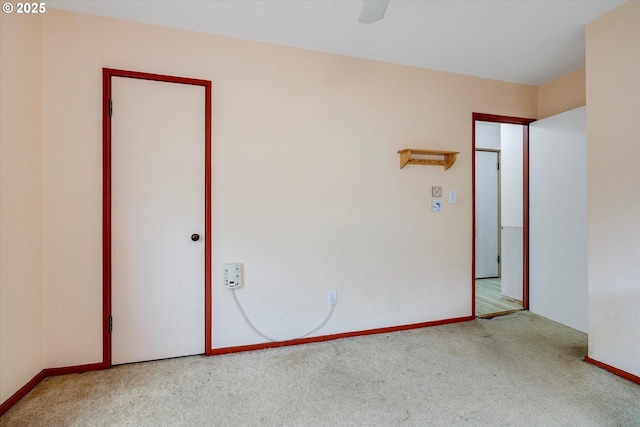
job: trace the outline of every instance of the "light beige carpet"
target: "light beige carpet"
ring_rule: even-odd
[[[0,419],[1,426],[413,426],[640,426],[640,386],[581,361],[587,350],[587,338],[585,334],[527,312],[520,312],[513,315],[416,330],[337,340],[328,342],[212,357],[199,356],[121,366],[108,370],[48,378]]]

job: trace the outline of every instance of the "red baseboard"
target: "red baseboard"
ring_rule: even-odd
[[[214,355],[226,354],[231,353],[257,350],[310,343],[327,341],[350,337],[386,333],[449,324],[474,320],[475,316],[462,317],[449,319],[405,325],[365,330],[306,338],[277,342],[272,342],[249,345],[213,349],[207,354]]]
[[[17,391],[9,398],[4,402],[0,406],[0,417],[5,413],[26,395],[30,391],[36,386],[43,380],[47,377],[47,376],[44,370],[43,370],[33,377],[30,381]]]
[[[614,374],[637,384],[640,384],[640,377],[606,364],[593,359],[588,356],[585,356],[584,359],[585,362],[589,363],[608,371]]]
[[[0,417],[4,414],[42,381],[48,377],[53,376],[70,374],[75,373],[79,373],[96,370],[104,369],[106,367],[101,363],[97,363],[93,364],[90,364],[57,368],[48,368],[44,369],[36,375],[26,384],[15,393],[8,399],[0,405]]]
[[[67,367],[53,368],[47,368],[43,370],[47,377],[52,376],[64,375],[78,373],[83,373],[83,372],[99,370],[109,368],[102,363],[96,363],[92,364],[88,364]]]

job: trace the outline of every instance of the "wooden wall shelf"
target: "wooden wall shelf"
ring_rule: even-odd
[[[456,161],[458,152],[452,151],[417,149],[404,149],[397,152],[400,154],[400,167],[401,169],[408,164],[430,165],[443,166],[445,170],[449,169]],[[425,156],[440,157],[439,159],[427,158],[418,158],[412,157],[412,155]]]

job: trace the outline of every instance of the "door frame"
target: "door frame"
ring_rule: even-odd
[[[204,255],[204,336],[205,355],[212,355],[211,331],[212,315],[212,289],[211,272],[212,268],[211,209],[211,190],[212,186],[211,171],[211,115],[212,81],[107,68],[103,68],[102,130],[103,152],[103,210],[102,214],[103,286],[103,355],[102,368],[108,368],[112,366],[111,351],[112,347],[111,332],[112,287],[111,280],[112,276],[111,249],[111,213],[112,203],[111,190],[112,167],[111,158],[111,111],[112,77],[120,77],[199,86],[205,87],[205,141],[204,198],[205,204],[204,220],[205,224]]]
[[[507,124],[523,125],[523,302],[523,309],[529,310],[529,124],[537,120],[535,119],[472,112],[472,145],[471,149],[472,159],[472,233],[471,237],[472,243],[472,255],[471,282],[472,293],[471,316],[476,317],[476,296],[475,275],[476,263],[475,252],[476,248],[475,241],[476,217],[475,203],[476,199],[475,167],[476,133],[476,122],[480,121]]]
[[[500,260],[497,267],[498,271],[498,277],[501,277],[502,271],[502,266],[501,259],[502,261],[501,226],[501,183],[500,179],[501,169],[498,169],[497,178],[497,216],[498,220],[497,227],[497,235],[498,243],[497,241],[498,255]],[[475,156],[478,151],[483,152],[495,153],[497,162],[499,165],[501,161],[501,150],[493,149],[479,148],[475,148],[473,157],[474,161],[474,175],[475,173]],[[474,201],[474,219],[475,217],[475,198]],[[475,195],[475,183],[474,185],[474,197]],[[475,241],[475,229],[474,231],[474,243]],[[476,252],[474,246],[474,257]],[[475,181],[475,175],[474,178]],[[474,266],[475,269],[475,263]],[[475,271],[474,274],[475,277]]]

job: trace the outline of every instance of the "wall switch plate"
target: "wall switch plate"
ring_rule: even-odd
[[[327,301],[329,306],[331,306],[336,305],[337,301],[337,292],[336,290],[332,290],[328,292]]]
[[[224,287],[228,289],[234,289],[238,288],[242,286],[242,264],[238,263],[232,264],[224,264]]]
[[[440,186],[432,186],[432,197],[437,198],[442,197],[442,187]]]
[[[442,210],[442,201],[440,200],[432,200],[432,212],[441,212]]]
[[[457,200],[457,195],[455,190],[450,190],[449,193],[449,203],[451,204],[455,204]]]

